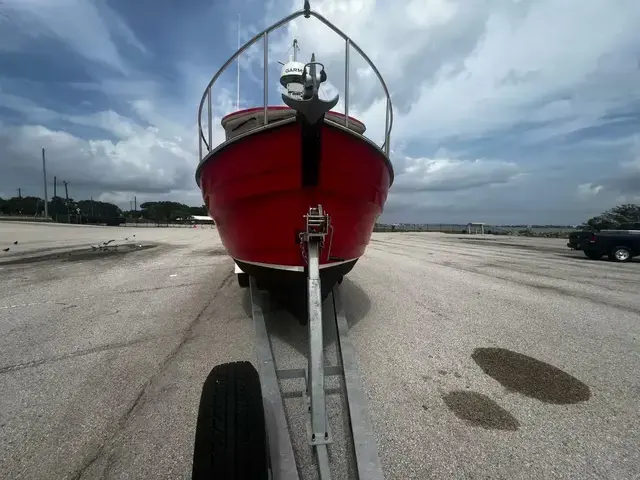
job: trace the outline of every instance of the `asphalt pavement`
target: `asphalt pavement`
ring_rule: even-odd
[[[640,375],[640,262],[625,264],[587,260],[578,252],[569,252],[562,240],[405,233],[375,233],[365,255],[341,286],[385,478],[394,479],[457,478],[542,478],[619,479],[640,477]],[[248,291],[237,287],[231,262],[213,228],[142,228],[66,226],[0,222],[0,479],[190,478],[194,431],[201,386],[211,368],[219,363],[255,357]],[[275,311],[269,320],[279,367],[303,366],[306,329]],[[304,438],[304,418],[294,384],[283,385],[298,462],[306,478],[316,478]],[[336,478],[351,478],[354,468],[341,429],[347,421],[339,394],[331,393],[328,406],[337,447],[332,450]]]

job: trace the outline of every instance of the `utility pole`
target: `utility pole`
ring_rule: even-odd
[[[93,199],[91,196],[91,202],[92,216],[95,216],[94,211],[94,206]]]
[[[137,196],[134,196],[134,211],[137,212]]]
[[[65,190],[66,202],[68,218],[68,223],[70,223],[70,214],[69,203],[68,190],[68,186],[69,182],[67,181],[63,181],[64,187],[65,185]]]
[[[48,201],[47,184],[46,165],[45,154],[45,150],[43,146],[42,151],[42,162],[43,166],[44,186],[44,212],[45,218],[48,218]]]
[[[21,188],[18,188],[17,190],[18,192],[18,196],[20,200],[22,198],[21,193]]]
[[[54,192],[53,197],[56,197],[57,195],[57,178],[58,177],[54,176]]]

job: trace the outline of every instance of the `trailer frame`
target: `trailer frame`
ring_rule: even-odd
[[[305,379],[305,388],[301,391],[307,410],[307,439],[314,452],[320,480],[332,479],[328,448],[333,442],[326,409],[325,377],[343,376],[344,384],[343,393],[346,401],[349,419],[350,433],[355,455],[355,466],[359,479],[380,480],[384,478],[368,411],[367,400],[361,381],[354,348],[347,333],[349,329],[341,293],[341,285],[337,284],[323,303],[333,312],[331,316],[335,322],[338,363],[332,366],[325,363],[323,329],[323,306],[319,273],[319,260],[325,236],[329,230],[330,222],[329,216],[319,207],[310,209],[307,215],[307,229],[302,235],[308,261],[307,278],[308,310],[308,351],[307,364],[304,368],[278,369],[265,319],[269,292],[259,290],[254,277],[249,277],[252,316],[256,340],[255,351],[264,407],[271,479],[278,480],[292,480],[300,478],[296,463],[280,385],[280,380],[293,379]],[[236,265],[235,272],[238,276],[247,275]]]

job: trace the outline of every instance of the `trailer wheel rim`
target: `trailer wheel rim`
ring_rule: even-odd
[[[619,249],[615,251],[615,256],[617,260],[624,261],[628,259],[629,255],[628,251],[624,249]]]

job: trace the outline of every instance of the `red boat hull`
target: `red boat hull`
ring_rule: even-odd
[[[312,187],[306,184],[303,158],[303,127],[298,120],[280,125],[270,125],[229,141],[214,151],[202,162],[197,175],[206,205],[217,226],[223,245],[242,270],[256,278],[259,286],[290,300],[295,297],[298,307],[304,307],[305,271],[306,263],[299,235],[305,228],[305,215],[311,207],[321,205],[330,218],[332,230],[326,238],[320,257],[322,292],[323,298],[342,277],[352,269],[359,257],[363,255],[378,217],[382,211],[394,173],[388,160],[381,150],[357,133],[323,122],[318,142],[312,149],[320,152]]]
[[[327,239],[321,258],[321,265],[358,259],[364,253],[377,218],[381,213],[387,197],[391,176],[389,165],[383,153],[356,134],[325,124],[322,134],[321,154],[318,186],[305,188],[301,184],[301,126],[296,122],[257,132],[231,142],[204,161],[200,171],[200,185],[206,205],[217,226],[223,244],[234,260],[260,264],[274,268],[304,267],[305,263],[298,240],[298,234],[304,227],[304,216],[311,206],[321,205],[330,216],[334,232]]]

